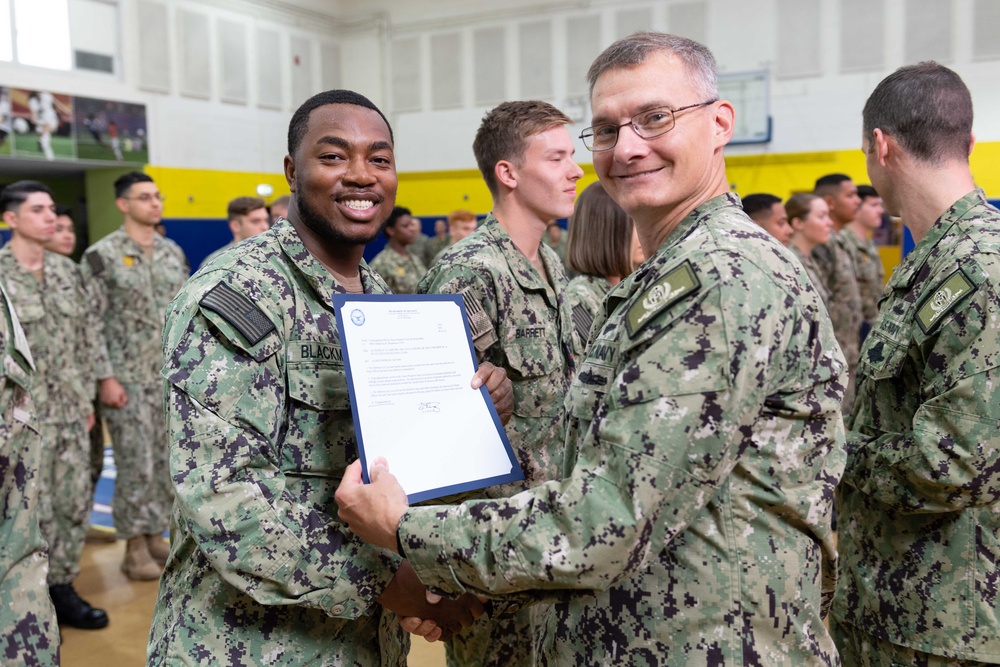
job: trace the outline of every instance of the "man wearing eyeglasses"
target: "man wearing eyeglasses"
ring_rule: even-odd
[[[132,580],[157,580],[170,549],[162,536],[168,525],[173,496],[167,466],[168,447],[162,405],[162,383],[159,372],[163,364],[161,338],[165,309],[189,275],[187,261],[179,245],[155,232],[162,217],[163,196],[149,175],[132,171],[114,181],[116,204],[124,218],[122,227],[85,250],[80,269],[100,315],[96,365],[102,416],[111,435],[117,474],[112,505],[113,520],[118,535],[128,540],[122,570]]]
[[[640,32],[610,46],[589,71],[594,126],[582,133],[603,186],[633,219],[648,260],[610,292],[594,323],[590,345],[566,399],[567,431],[564,476],[505,500],[471,501],[455,507],[407,507],[404,494],[384,467],[373,471],[373,484],[363,486],[356,466],[336,493],[340,514],[363,539],[404,553],[425,585],[450,594],[468,591],[487,596],[520,592],[542,599],[560,597],[545,617],[538,664],[705,665],[835,665],[838,657],[822,619],[835,582],[835,550],[830,522],[832,495],[844,465],[841,401],[846,381],[846,364],[821,301],[796,259],[747,217],[727,184],[723,150],[733,133],[734,108],[717,97],[715,59],[703,45],[672,35]]]

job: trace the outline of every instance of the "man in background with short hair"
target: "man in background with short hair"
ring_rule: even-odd
[[[290,195],[282,195],[273,201],[269,207],[270,221],[271,225],[275,224],[279,218],[286,218],[288,214],[288,210],[290,201]]]
[[[466,210],[456,210],[449,213],[447,227],[448,233],[445,244],[440,249],[426,266],[429,270],[443,256],[447,249],[472,233],[477,229],[478,223],[477,217],[473,212]]]
[[[55,232],[56,209],[50,188],[37,181],[20,181],[5,187],[0,197],[3,220],[12,228],[12,239],[0,251],[0,275],[4,276],[9,298],[22,323],[35,363],[36,379],[32,387],[32,399],[36,402],[37,425],[42,441],[39,483],[39,524],[49,549],[48,586],[60,625],[84,629],[99,629],[109,624],[106,611],[94,608],[79,596],[72,583],[80,573],[80,564],[93,496],[90,481],[90,441],[88,433],[94,422],[93,403],[95,382],[91,372],[96,324],[76,263],[44,248]]]
[[[848,363],[849,381],[843,404],[845,413],[849,411],[853,402],[856,372],[860,351],[860,340],[862,317],[862,300],[853,263],[840,232],[856,217],[860,203],[857,188],[850,177],[844,174],[830,174],[817,179],[814,189],[814,194],[824,199],[828,205],[830,218],[833,224],[833,230],[830,241],[814,248],[811,255],[827,287],[829,295],[829,314],[832,321],[838,342]]]
[[[871,183],[882,197],[888,214],[902,218],[916,244],[889,278],[878,316],[862,350],[855,403],[847,421],[847,465],[838,492],[840,581],[831,615],[831,628],[845,667],[888,667],[897,665],[978,666],[1000,662],[1000,599],[997,586],[1000,555],[1000,301],[1000,214],[976,185],[968,163],[973,147],[973,104],[969,90],[957,73],[933,61],[900,68],[880,82],[864,105],[862,146]]]
[[[741,199],[744,212],[753,220],[770,234],[782,245],[787,246],[791,238],[793,231],[783,204],[782,200],[776,196],[768,193],[756,193],[745,196]]]
[[[117,471],[111,512],[118,535],[128,541],[121,570],[132,580],[157,580],[170,550],[162,535],[167,528],[173,496],[167,465],[168,449],[162,403],[163,387],[159,372],[164,360],[160,343],[165,309],[189,276],[188,263],[180,246],[156,231],[162,217],[163,197],[152,178],[140,172],[129,172],[114,181],[116,204],[123,217],[123,226],[86,249],[80,267],[99,316],[97,352],[94,359],[102,416],[110,432]]]
[[[873,238],[873,232],[881,227],[884,214],[882,199],[871,185],[860,185],[857,190],[861,201],[856,218],[840,232],[844,247],[851,256],[862,302],[862,319],[860,331],[860,343],[864,342],[878,314],[878,304],[884,290],[885,273],[880,254]]]
[[[421,294],[462,294],[467,308],[477,356],[505,369],[514,387],[514,415],[505,430],[525,476],[524,481],[486,488],[479,497],[500,498],[560,476],[563,457],[563,400],[574,372],[573,320],[563,295],[568,282],[561,260],[542,239],[550,220],[572,216],[577,182],[584,173],[574,160],[574,145],[567,129],[571,119],[551,105],[537,100],[501,103],[484,116],[473,143],[473,151],[493,201],[492,210],[480,228],[446,250],[420,283]],[[529,665],[538,631],[535,621],[541,610],[529,608],[480,620],[472,629],[455,637],[447,648],[449,664],[455,667]]]
[[[213,260],[234,245],[261,232],[267,231],[270,227],[270,219],[264,199],[258,197],[242,196],[231,200],[227,207],[227,215],[228,225],[233,237],[231,242],[207,256],[200,265],[199,269],[207,265]]]

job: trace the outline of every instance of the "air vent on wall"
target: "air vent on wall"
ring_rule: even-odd
[[[76,69],[95,71],[107,73],[114,73],[114,58],[108,55],[92,53],[75,49],[74,53]]]

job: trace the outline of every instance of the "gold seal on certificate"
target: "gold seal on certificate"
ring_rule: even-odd
[[[371,464],[377,457],[384,457],[412,503],[524,478],[486,388],[473,389],[470,383],[477,367],[464,304],[459,295],[365,295],[339,294],[333,296],[346,371],[359,452],[366,482]]]

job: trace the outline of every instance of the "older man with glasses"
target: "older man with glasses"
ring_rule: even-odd
[[[159,371],[163,363],[161,338],[165,309],[189,275],[188,263],[179,245],[155,232],[162,216],[164,198],[149,175],[131,171],[115,181],[116,205],[123,215],[123,227],[86,249],[80,266],[99,315],[98,350],[95,360],[101,414],[111,435],[117,474],[111,510],[117,534],[128,540],[122,570],[132,580],[157,580],[170,550],[162,536],[168,525],[173,496],[167,465],[168,448],[162,403],[163,389]]]
[[[726,178],[723,149],[733,133],[734,107],[717,99],[715,59],[705,47],[682,37],[642,32],[611,45],[589,71],[594,126],[583,133],[602,185],[633,219],[648,261],[611,291],[592,328],[590,346],[565,401],[568,415],[564,476],[505,500],[471,501],[455,507],[407,507],[403,493],[385,467],[373,470],[373,484],[363,486],[357,466],[336,493],[341,515],[361,537],[405,555],[425,585],[448,594],[469,591],[488,596],[521,592],[528,599],[558,599],[546,616],[538,664],[704,665],[709,664],[834,665],[838,657],[822,618],[835,582],[835,551],[830,521],[833,492],[844,466],[841,401],[846,365],[819,297],[795,257],[746,217]]]

